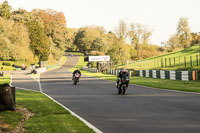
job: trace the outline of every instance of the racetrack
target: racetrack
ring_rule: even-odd
[[[200,94],[184,93],[157,89],[130,85],[127,91],[126,95],[118,95],[115,87],[114,82],[86,76],[82,76],[78,85],[73,85],[71,80],[72,76],[71,72],[68,72],[68,68],[74,67],[78,60],[78,57],[70,57],[62,68],[58,69],[41,74],[40,79],[42,91],[86,120],[103,132],[106,133],[200,133]],[[20,83],[17,84],[20,88]]]

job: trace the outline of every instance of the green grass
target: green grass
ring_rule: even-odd
[[[165,89],[174,90],[183,91],[192,92],[196,92],[200,93],[200,82],[194,81],[183,81],[177,80],[161,79],[157,79],[141,77],[132,77],[131,82],[131,83],[135,84],[140,85],[151,87]]]
[[[9,74],[5,74],[4,77],[0,76],[0,84],[8,83],[9,85],[10,81],[10,75]]]
[[[0,121],[1,119],[4,123],[9,124],[10,128],[9,126],[8,130],[14,129],[17,125],[22,119],[22,114],[18,112],[12,111],[2,111],[4,112],[0,112],[0,118],[1,116]],[[16,108],[18,108],[17,106]]]
[[[10,66],[8,66],[0,65],[0,70],[1,71],[10,71],[15,70],[15,68]],[[3,69],[1,69],[2,68],[3,66]]]
[[[29,109],[30,111],[34,113],[34,116],[29,119],[25,125],[26,132],[29,133],[40,133],[47,132],[62,133],[62,132],[69,133],[74,132],[76,133],[87,132],[89,133],[94,131],[89,128],[83,123],[80,120],[73,116],[67,111],[62,107],[51,100],[42,94],[41,93],[25,91],[19,90],[21,91],[17,91],[17,103],[22,105]]]
[[[94,131],[86,126],[86,125],[77,118],[73,116],[66,110],[62,107],[54,102],[44,95],[38,92],[34,92],[21,90],[17,90],[16,93],[16,103],[21,106],[28,108],[28,110],[35,114],[28,120],[24,126],[26,133],[78,133],[94,133]],[[0,113],[0,115],[5,123],[11,125],[11,129],[15,128],[17,124],[22,118],[22,114],[14,112],[9,111],[5,111]]]
[[[196,56],[199,56],[199,46],[200,44],[197,44],[193,46],[185,49],[173,52],[171,52],[167,54],[162,55],[149,58],[139,61],[126,65],[121,66],[120,64],[118,67],[118,68],[122,68],[125,67],[128,69],[142,70],[153,69],[157,69],[174,70],[180,69],[185,70],[196,69],[200,69],[200,64],[198,67],[197,64],[197,59],[199,60],[198,63],[200,63],[199,57]],[[190,60],[192,57],[192,67],[190,61]],[[186,58],[186,68],[184,62]],[[161,62],[163,62],[163,67],[161,66]],[[175,59],[175,64],[174,62]]]

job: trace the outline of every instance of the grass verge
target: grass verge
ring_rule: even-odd
[[[22,105],[27,108],[32,112],[34,113],[34,116],[29,119],[25,125],[26,132],[29,133],[52,132],[56,133],[60,133],[64,132],[66,133],[70,133],[75,132],[73,133],[82,132],[94,133],[92,132],[94,131],[89,128],[82,122],[80,120],[73,116],[66,110],[62,107],[51,100],[42,94],[41,93],[18,90],[16,95],[17,99],[17,103]]]
[[[66,110],[62,107],[54,102],[44,95],[39,92],[34,92],[21,90],[17,90],[16,93],[16,99],[17,105],[19,105],[25,107],[33,113],[35,114],[28,120],[24,126],[25,130],[26,133],[94,133],[94,131],[88,127],[82,122],[77,118],[73,116]],[[5,112],[0,112],[1,120],[2,118],[3,122],[10,125],[10,130],[16,127],[16,125],[20,122],[22,118],[22,114],[16,112],[8,111],[3,111]]]
[[[0,84],[8,83],[9,85],[10,81],[10,75],[9,74],[5,74],[4,77],[0,76]]]

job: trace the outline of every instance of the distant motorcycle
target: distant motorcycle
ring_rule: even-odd
[[[79,83],[80,74],[79,73],[75,73],[73,79],[73,84],[76,85],[77,85],[78,81]]]
[[[128,87],[129,81],[129,77],[127,76],[123,77],[122,77],[119,82],[117,86],[118,90],[118,94],[123,94],[124,95]]]

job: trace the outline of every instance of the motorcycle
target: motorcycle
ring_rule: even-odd
[[[79,82],[80,74],[79,73],[75,73],[73,79],[73,84],[76,85],[77,85],[77,82]]]
[[[122,77],[117,85],[117,83],[116,83],[118,90],[118,94],[123,94],[124,95],[128,87],[129,81],[129,77],[127,76],[123,77]]]

